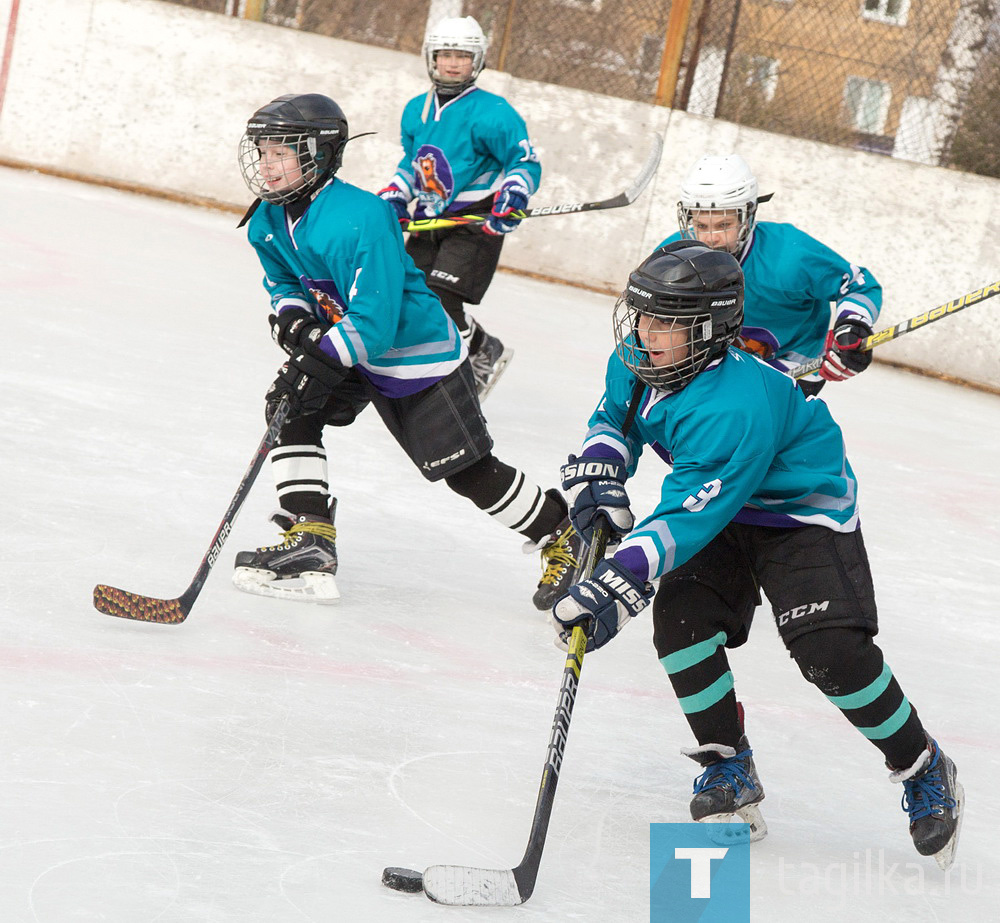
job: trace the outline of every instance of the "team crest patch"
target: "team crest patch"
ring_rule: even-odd
[[[454,191],[454,179],[451,167],[443,151],[434,145],[424,144],[419,148],[413,161],[418,189],[417,195],[422,213],[434,215],[440,214]]]

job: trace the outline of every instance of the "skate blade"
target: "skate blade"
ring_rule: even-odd
[[[767,827],[758,805],[747,805],[732,813],[722,813],[701,818],[699,822],[726,825],[732,823],[733,827],[731,831],[713,829],[709,834],[709,838],[714,842],[725,846],[749,844],[763,839],[767,833]],[[736,825],[747,824],[747,829],[740,829]]]
[[[479,394],[480,403],[485,400],[492,390],[509,363],[513,357],[513,350],[506,347],[495,365],[492,373],[489,379],[483,387]]]
[[[295,578],[277,580],[273,572],[245,567],[239,567],[234,570],[232,581],[235,587],[240,590],[255,595],[310,603],[329,604],[339,601],[340,595],[333,575],[316,572],[306,572]]]
[[[940,868],[944,871],[948,871],[953,864],[961,828],[964,803],[964,790],[960,783],[956,783],[957,822],[955,832],[943,848],[934,854],[934,858]]]

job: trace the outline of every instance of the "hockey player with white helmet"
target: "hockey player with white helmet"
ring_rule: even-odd
[[[485,398],[512,357],[512,351],[465,312],[466,304],[479,305],[495,273],[505,235],[516,229],[521,219],[517,217],[539,185],[542,169],[529,140],[524,120],[505,99],[475,86],[487,53],[487,39],[474,17],[446,17],[427,32],[423,47],[431,88],[408,102],[401,118],[402,157],[391,180],[378,194],[392,205],[403,228],[410,222],[410,205],[415,201],[414,218],[472,214],[488,216],[484,223],[410,234],[406,248],[468,343],[480,396]]]
[[[819,371],[798,381],[806,394],[816,394],[826,381],[844,381],[869,367],[872,354],[857,347],[870,334],[881,309],[882,288],[868,269],[847,260],[792,224],[756,221],[758,204],[772,197],[759,195],[757,179],[744,159],[736,154],[706,156],[699,158],[681,184],[678,211],[679,232],[668,237],[659,246],[681,239],[697,240],[713,248],[728,251],[740,260],[746,282],[745,318],[741,345],[782,370],[793,374],[798,366],[821,355],[825,358]]]
[[[743,324],[744,280],[734,255],[693,241],[677,241],[655,251],[632,273],[615,309],[616,348],[607,365],[604,393],[593,415],[580,452],[563,469],[563,487],[571,496],[571,519],[587,542],[599,517],[607,521],[620,540],[615,551],[553,606],[554,623],[563,646],[574,624],[587,626],[588,649],[603,647],[640,611],[652,603],[653,642],[698,745],[684,752],[702,766],[689,808],[694,821],[740,819],[750,824],[749,839],[759,839],[766,831],[758,806],[764,798],[726,650],[745,643],[763,590],[769,602],[779,635],[803,675],[881,752],[893,782],[901,783],[914,847],[946,868],[953,862],[963,799],[954,764],[927,733],[873,639],[879,628],[871,571],[859,524],[856,477],[845,453],[843,436],[824,402],[807,398],[791,379],[757,357],[732,347]],[[637,524],[625,487],[646,445],[668,466],[656,507]]]
[[[321,94],[284,95],[261,107],[249,120],[239,149],[244,180],[257,199],[247,214],[248,236],[264,270],[264,286],[270,297],[272,338],[288,357],[265,398],[268,419],[284,398],[292,405],[270,457],[281,509],[273,518],[284,533],[279,544],[237,554],[234,582],[239,589],[267,596],[325,603],[340,596],[334,578],[338,568],[334,516],[323,436],[326,427],[347,427],[371,403],[401,448],[428,481],[441,481],[504,526],[524,536],[531,551],[541,551],[544,573],[534,599],[537,608],[547,611],[558,592],[571,580],[581,541],[568,520],[566,503],[557,489],[542,490],[517,469],[498,459],[481,410],[465,342],[407,253],[392,209],[378,197],[338,178],[349,125],[337,102]]]

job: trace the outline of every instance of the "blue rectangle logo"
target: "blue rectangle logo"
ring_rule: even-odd
[[[747,824],[697,823],[675,824],[650,823],[650,923],[750,923],[750,870],[749,843],[740,841],[750,833]]]

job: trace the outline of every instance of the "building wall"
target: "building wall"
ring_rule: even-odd
[[[418,56],[202,12],[155,0],[32,0],[21,4],[0,124],[0,159],[186,197],[203,197],[238,209],[250,201],[236,165],[236,150],[246,119],[258,106],[283,93],[317,91],[335,97],[349,116],[352,133],[379,132],[349,145],[342,178],[377,191],[391,175],[399,157],[398,118],[405,100],[426,90],[426,74]],[[487,71],[480,80],[485,88],[505,95],[526,118],[544,167],[537,205],[607,198],[626,188],[641,168],[654,130],[667,138],[661,167],[646,193],[630,208],[527,220],[505,245],[502,263],[508,267],[611,291],[620,290],[630,269],[676,226],[676,191],[682,176],[702,153],[738,151],[755,167],[763,190],[777,193],[761,210],[761,219],[793,222],[877,275],[887,291],[882,324],[894,323],[1000,278],[1000,181],[919,165],[755,130],[725,122]],[[879,356],[1000,389],[999,298],[879,348]],[[11,5],[0,0],[0,29],[5,30]]]

